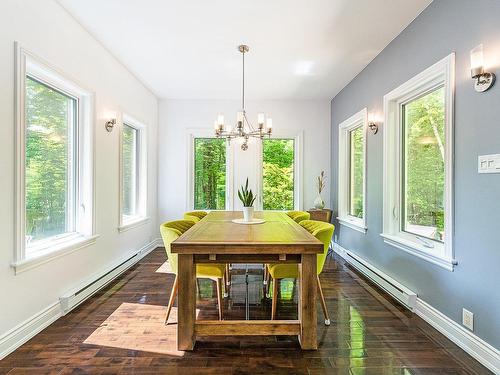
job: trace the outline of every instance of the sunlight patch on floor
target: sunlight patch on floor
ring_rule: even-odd
[[[164,325],[166,307],[153,305],[129,303],[122,303],[83,343],[88,344],[164,354],[176,356],[183,356],[185,352],[177,350],[177,307],[172,307],[168,325]]]
[[[171,269],[170,265],[168,261],[166,261],[154,272],[161,273],[174,274]]]

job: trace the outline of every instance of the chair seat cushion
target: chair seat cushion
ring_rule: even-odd
[[[298,278],[299,275],[298,270],[298,265],[296,264],[271,264],[269,265],[268,266],[268,270],[270,274],[273,279],[292,278]]]
[[[197,264],[196,267],[196,277],[201,278],[221,278],[224,276],[225,272],[225,265],[223,264]]]

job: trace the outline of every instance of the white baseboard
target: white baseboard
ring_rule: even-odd
[[[421,299],[417,297],[414,312],[433,327],[461,348],[484,366],[490,370],[495,374],[500,374],[500,351],[489,344],[448,317]],[[333,251],[346,260],[346,249],[335,243],[332,243]],[[371,268],[377,270],[377,268],[371,265]]]
[[[0,360],[12,352],[51,324],[59,318],[62,314],[59,302],[56,302],[18,325],[9,331],[0,338]]]
[[[439,311],[418,297],[416,306],[415,313],[441,333],[494,373],[495,374],[500,374],[500,351],[492,346]]]
[[[64,314],[63,308],[60,301],[57,301],[18,325],[4,334],[0,338],[0,360],[8,355],[44,329],[54,322]],[[155,239],[134,253],[139,254],[134,263],[128,265],[128,268],[148,254],[157,247],[163,246],[162,239]],[[122,263],[122,259],[116,261],[105,270],[93,276],[95,281],[102,276],[99,275],[105,274],[117,266]],[[96,289],[86,295],[82,302],[96,292],[106,284],[97,286]],[[92,282],[89,278],[84,285],[88,285]],[[125,270],[113,276],[115,278]],[[109,279],[105,284],[109,283],[113,279]],[[76,305],[71,307],[76,307]]]

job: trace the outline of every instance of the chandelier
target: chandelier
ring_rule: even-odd
[[[245,109],[245,53],[249,52],[249,47],[246,45],[241,45],[237,47],[242,56],[242,109],[237,112],[237,120],[236,124],[233,128],[229,127],[225,127],[223,114],[219,114],[214,123],[215,134],[217,138],[226,138],[229,142],[234,138],[238,138],[242,140],[241,149],[244,151],[248,149],[248,141],[250,137],[263,139],[266,135],[270,138],[272,131],[272,119],[263,113],[258,113],[257,120],[257,128],[253,127],[247,117]]]

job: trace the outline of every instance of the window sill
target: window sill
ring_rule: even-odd
[[[355,220],[348,217],[337,217],[338,220],[341,225],[348,227],[361,233],[366,234],[367,230],[367,228],[361,220]]]
[[[145,224],[149,221],[149,217],[139,217],[131,219],[128,220],[118,227],[118,231],[121,233],[140,226]]]
[[[13,263],[12,266],[14,269],[16,275],[23,272],[39,266],[50,261],[61,257],[88,246],[94,244],[99,236],[97,234],[92,236],[80,236],[61,243],[51,248],[47,248],[43,254],[36,254],[29,258],[19,261]]]
[[[379,234],[383,237],[385,243],[395,247],[415,256],[434,264],[449,271],[453,272],[454,267],[458,263],[454,260],[441,257],[433,255],[428,252],[425,247],[410,241],[404,239],[395,235],[382,233],[383,234]]]

